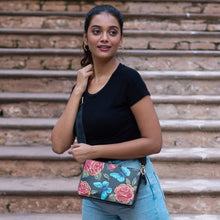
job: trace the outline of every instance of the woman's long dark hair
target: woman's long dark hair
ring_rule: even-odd
[[[110,14],[115,17],[118,21],[120,26],[121,32],[121,37],[123,33],[123,21],[121,12],[112,6],[110,5],[101,5],[95,7],[88,12],[85,19],[84,30],[84,31],[87,36],[88,29],[92,19],[95,15],[101,14],[102,12],[106,12]],[[81,66],[84,67],[89,64],[93,64],[92,55],[89,49],[88,45],[85,45],[83,42],[83,51],[84,51],[82,60],[81,61]]]

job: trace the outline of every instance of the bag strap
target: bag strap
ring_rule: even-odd
[[[79,107],[75,123],[76,127],[76,131],[77,141],[80,143],[86,143],[86,138],[84,130],[83,121],[83,108],[84,100],[84,96],[82,96],[79,106]],[[147,162],[146,157],[143,157],[138,159],[141,165],[141,173],[142,177],[144,180],[146,186],[147,180],[146,182],[145,171],[146,164]]]
[[[76,127],[76,134],[78,143],[86,143],[86,139],[84,131],[83,120],[82,116],[83,112],[83,101],[84,97],[82,96],[79,106],[79,107],[75,123]]]

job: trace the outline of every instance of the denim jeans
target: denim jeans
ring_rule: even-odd
[[[108,204],[101,201],[94,201],[83,199],[82,214],[82,219],[85,220],[170,220],[169,214],[166,207],[164,195],[159,183],[159,180],[155,172],[152,164],[149,158],[147,156],[146,174],[147,184],[145,185],[143,179],[141,182],[138,194],[138,197],[134,207],[129,207],[121,206],[113,204]],[[134,168],[139,169],[140,167],[138,160],[119,160],[115,161],[112,161],[112,163],[117,164],[122,164],[125,166]]]

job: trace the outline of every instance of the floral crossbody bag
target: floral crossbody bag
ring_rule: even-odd
[[[136,169],[128,167],[121,165],[117,165],[110,162],[103,162],[95,160],[87,160],[84,164],[83,170],[81,176],[78,188],[78,195],[83,198],[88,199],[97,200],[109,203],[128,206],[134,206],[135,202],[137,198],[139,186],[142,179],[147,183],[145,175],[146,157],[140,159],[140,169]],[[76,120],[76,130],[77,138],[79,143],[86,143],[86,139],[85,135],[82,121],[83,103],[83,96],[82,98]]]

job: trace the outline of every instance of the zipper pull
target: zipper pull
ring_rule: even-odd
[[[79,106],[83,105],[84,103],[84,96],[82,96]]]

